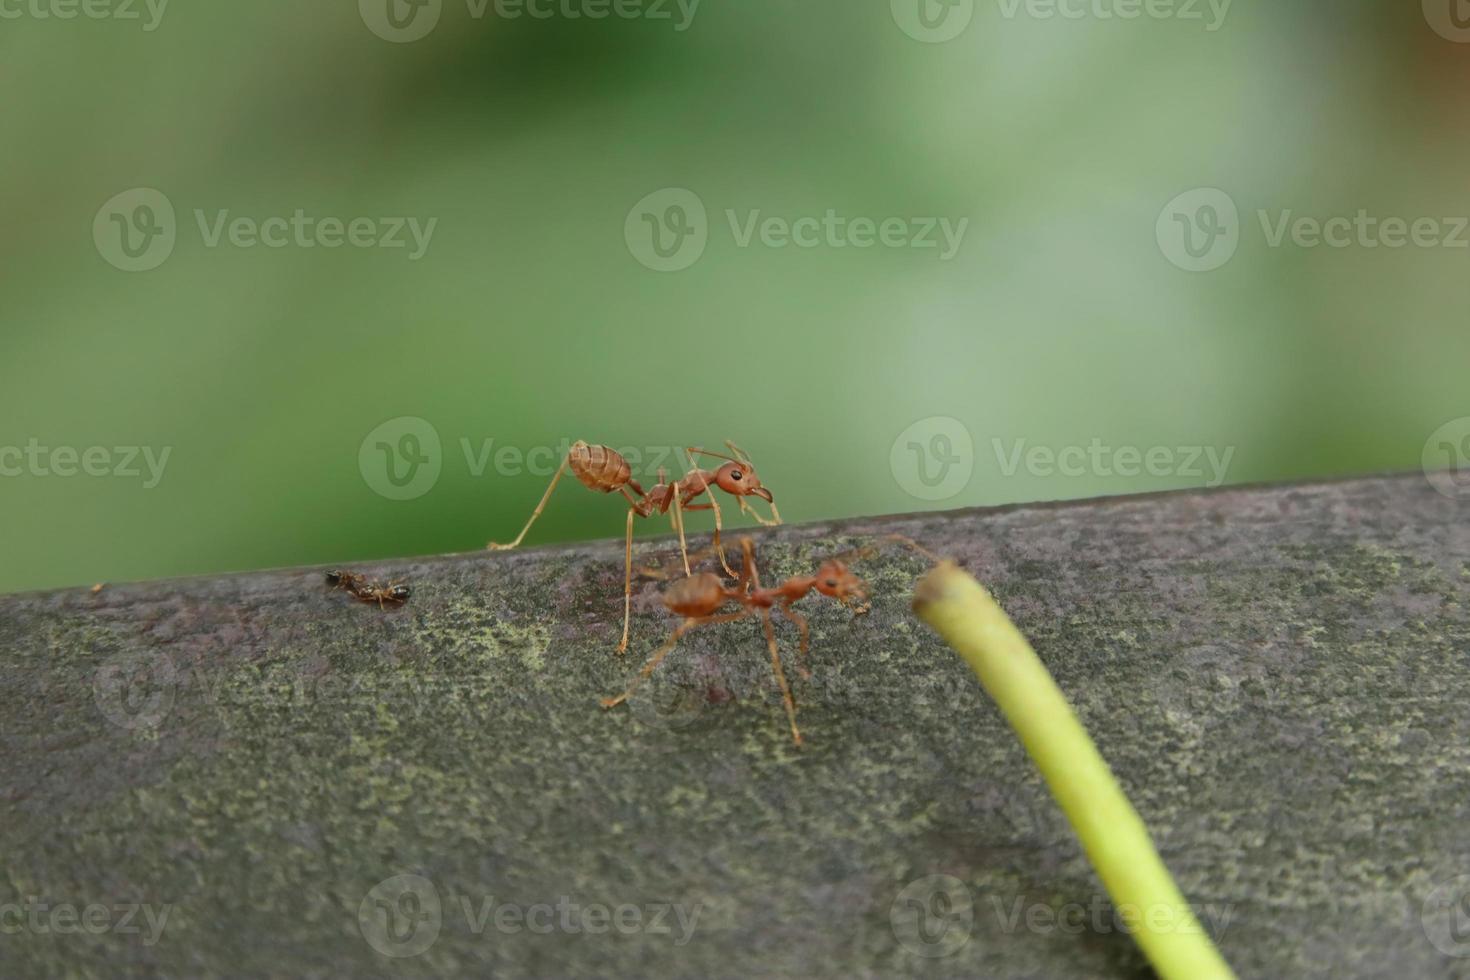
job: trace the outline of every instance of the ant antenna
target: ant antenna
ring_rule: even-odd
[[[748,458],[742,459],[697,447],[691,447],[686,450],[686,453],[696,456],[707,456],[724,460],[728,462],[738,463],[746,465],[751,465]]]
[[[737,460],[743,462],[748,465],[752,465],[752,461],[749,455],[731,441],[726,440],[725,444],[739,459]]]

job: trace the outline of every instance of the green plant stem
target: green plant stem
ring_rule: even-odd
[[[1210,980],[1234,975],[1202,927],[1160,858],[1143,823],[1058,686],[1025,637],[978,581],[947,560],[920,581],[914,600],[915,612],[963,656],[1013,727],[1068,818],[1121,917],[1160,977],[1166,980]]]

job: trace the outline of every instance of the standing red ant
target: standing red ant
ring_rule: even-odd
[[[800,746],[803,740],[796,722],[795,704],[783,669],[769,611],[779,603],[784,614],[797,624],[802,636],[801,651],[803,658],[807,651],[809,632],[806,620],[790,607],[813,591],[834,598],[860,615],[868,611],[868,591],[865,582],[850,571],[842,560],[834,558],[823,563],[814,577],[793,577],[770,589],[761,589],[751,539],[742,537],[742,570],[735,587],[727,586],[717,574],[703,573],[681,579],[666,590],[662,597],[665,606],[685,619],[645,665],[624,694],[600,702],[607,710],[625,702],[653,672],[684,635],[698,627],[735,621],[760,613],[774,672],[781,689],[794,742]],[[719,609],[732,601],[742,605],[738,612],[720,614]],[[802,676],[811,676],[802,666]]]
[[[518,547],[545,507],[559,481],[568,468],[587,489],[606,494],[621,493],[628,503],[625,548],[625,612],[623,634],[616,652],[623,653],[628,645],[631,608],[632,550],[634,518],[669,513],[672,506],[671,521],[679,536],[686,577],[690,572],[682,512],[712,509],[715,523],[714,544],[726,573],[734,577],[720,542],[721,512],[711,489],[717,488],[735,497],[742,512],[750,513],[762,526],[781,523],[771,492],[762,486],[749,457],[732,443],[726,442],[732,457],[692,447],[684,450],[691,468],[684,478],[667,484],[665,471],[659,470],[658,484],[646,491],[632,477],[632,469],[626,458],[607,446],[592,446],[580,440],[573,444],[520,534],[511,543],[489,543],[490,550],[509,550]],[[772,519],[767,521],[747,505],[746,496],[757,496],[771,505]],[[695,456],[707,456],[727,461],[712,472],[695,464]],[[711,492],[707,503],[692,503],[707,492]]]
[[[377,603],[383,610],[388,604],[401,605],[411,597],[412,591],[409,586],[398,583],[391,583],[386,586],[379,586],[371,582],[364,576],[350,572],[338,570],[331,570],[326,573],[326,580],[329,585],[343,590],[364,603]]]

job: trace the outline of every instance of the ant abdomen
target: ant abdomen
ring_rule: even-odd
[[[578,480],[585,486],[595,491],[614,494],[629,484],[632,474],[630,465],[622,455],[605,445],[591,446],[581,440],[571,447],[568,458],[569,467]]]
[[[722,579],[713,573],[701,573],[678,580],[663,593],[662,600],[666,607],[676,614],[687,617],[700,617],[710,615],[730,598]]]

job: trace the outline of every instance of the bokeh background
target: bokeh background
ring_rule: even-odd
[[[0,1],[0,447],[71,447],[55,468],[0,455],[0,591],[475,549],[517,531],[547,481],[482,454],[556,446],[569,438],[651,449],[734,439],[754,456],[787,521],[1201,486],[1218,480],[1183,450],[1229,454],[1227,483],[1420,468],[1431,434],[1470,416],[1470,249],[1443,244],[1469,209],[1470,11],[1460,2],[1163,4],[1128,20],[1129,0],[1074,0],[1072,18],[1009,0],[845,0],[631,3],[598,20],[599,0],[555,0],[543,18],[470,0],[116,4],[95,17],[50,0]],[[300,212],[312,219],[437,222],[422,256],[411,247],[246,247],[206,234],[222,215],[259,222]],[[811,248],[742,240],[730,223],[827,215],[968,222],[958,251],[826,240]],[[1329,247],[1270,242],[1258,213],[1440,220],[1435,245]],[[621,535],[623,510],[569,482],[527,543]],[[1094,446],[1156,453],[1154,471],[1120,476],[1117,454],[1062,472],[1014,452]],[[162,476],[62,475],[94,448],[93,471],[121,468],[120,446],[170,452]],[[650,229],[690,245],[661,272]]]

